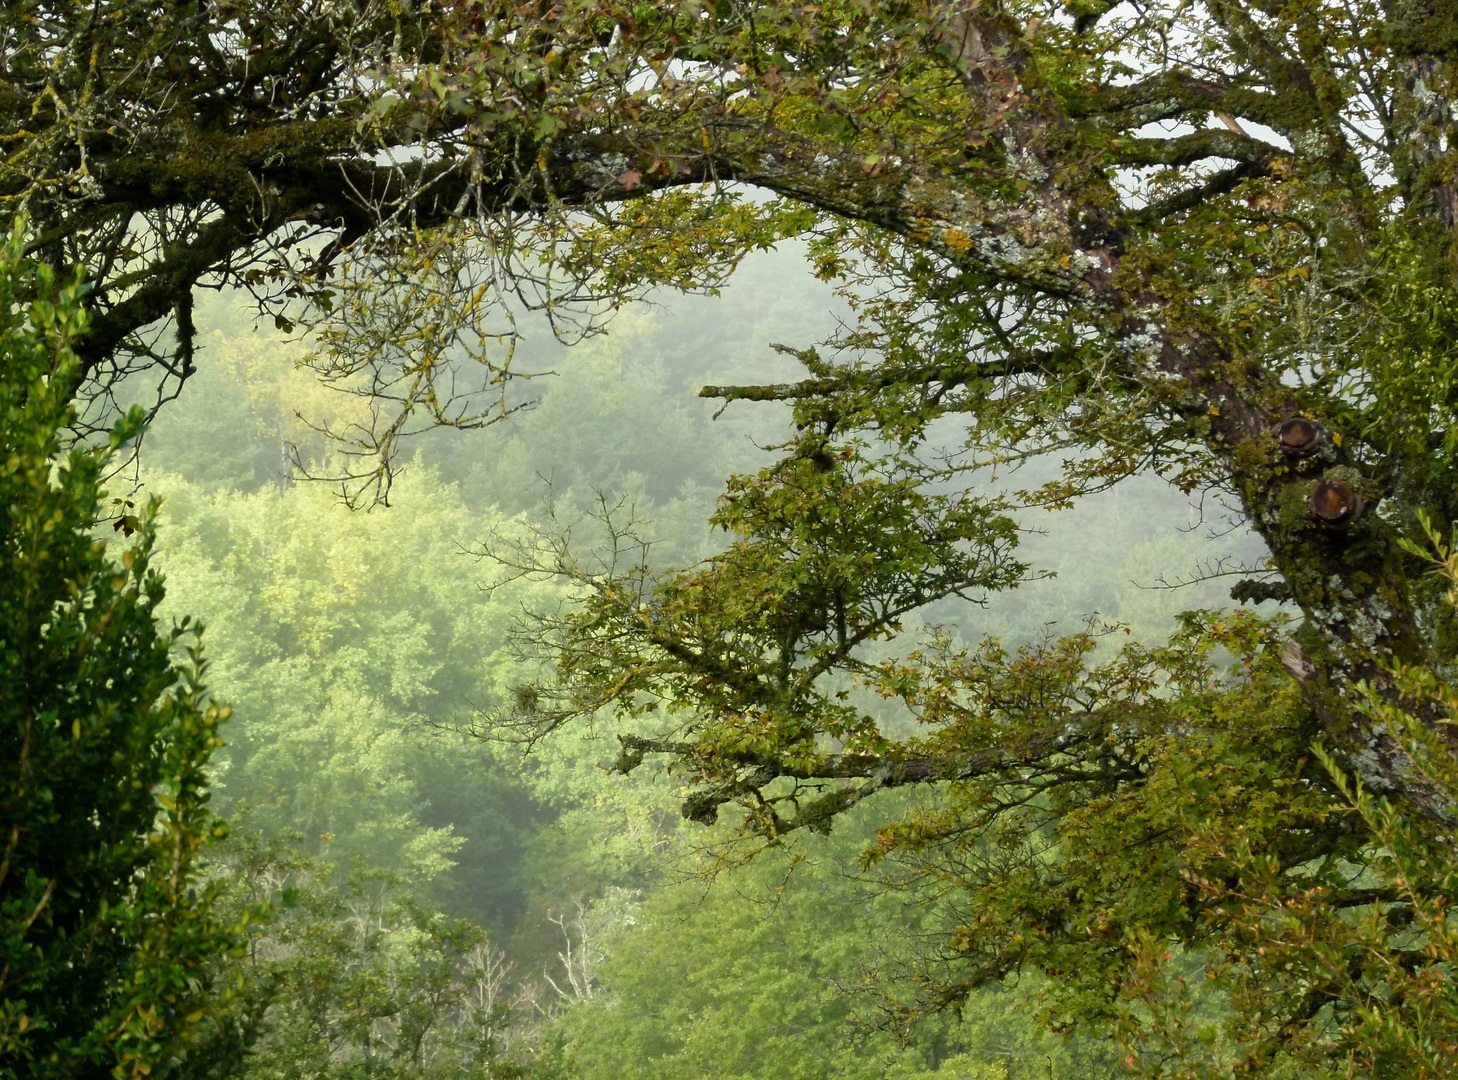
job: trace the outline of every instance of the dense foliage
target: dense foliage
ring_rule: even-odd
[[[779,402],[793,418],[776,460],[740,471],[714,515],[728,546],[665,561],[606,503],[604,554],[549,519],[498,529],[486,547],[516,575],[557,578],[572,600],[528,622],[524,678],[496,709],[498,726],[535,739],[616,712],[622,774],[651,759],[686,778],[684,813],[739,850],[773,849],[901,789],[917,792],[866,853],[870,868],[941,899],[941,942],[884,991],[891,1024],[967,1002],[982,985],[1033,968],[1050,980],[1043,1018],[1056,1026],[1113,1025],[1134,1068],[1192,1075],[1295,1070],[1407,1075],[1452,1071],[1454,1006],[1443,926],[1454,824],[1449,691],[1455,612],[1426,560],[1457,516],[1453,425],[1458,23],[1443,0],[1214,0],[1137,4],[1051,0],[788,3],[181,3],[31,1],[4,16],[0,198],[33,211],[37,249],[92,276],[94,320],[83,361],[98,403],[122,371],[145,367],[168,394],[197,367],[194,291],[224,284],[251,288],[279,327],[311,326],[310,366],[368,406],[322,424],[354,458],[324,460],[351,494],[387,495],[405,433],[432,422],[479,427],[524,405],[520,375],[545,368],[517,348],[533,312],[563,338],[586,335],[647,287],[716,290],[748,251],[794,235],[852,312],[827,339],[789,341],[803,378],[705,387],[722,402]],[[1031,509],[1056,508],[1143,473],[1209,496],[1267,546],[1232,595],[1288,601],[1302,621],[1291,629],[1247,615],[1194,617],[1170,640],[1096,653],[1092,636],[1054,637],[1021,650],[928,626],[1036,577],[1041,567],[1021,541]]]
[[[195,628],[158,629],[154,615],[164,591],[151,563],[156,507],[105,506],[100,484],[120,448],[141,430],[140,410],[118,423],[100,447],[68,446],[63,436],[80,376],[72,345],[86,328],[82,286],[23,260],[24,232],[16,229],[0,254],[0,673],[0,843],[0,1074],[8,1077],[143,1076],[166,1064],[186,1047],[214,1005],[207,967],[233,941],[213,917],[199,879],[199,845],[223,829],[209,812],[204,773],[228,710],[208,701]],[[91,527],[109,511],[118,516],[115,542],[95,537]],[[135,539],[120,551],[123,530]]]
[[[391,508],[352,514],[319,486],[287,482],[277,447],[287,437],[305,457],[328,452],[284,405],[328,408],[291,364],[298,350],[221,312],[196,397],[161,415],[148,437],[144,482],[165,497],[161,554],[169,569],[169,605],[208,616],[212,681],[238,708],[214,765],[214,801],[235,818],[232,839],[210,857],[230,910],[254,912],[250,948],[228,971],[247,985],[226,1010],[238,1042],[252,1039],[245,1075],[283,1076],[292,1055],[344,1076],[362,1064],[407,1076],[467,1066],[502,1073],[525,1066],[566,1076],[608,1075],[633,1058],[645,1076],[787,1075],[897,1071],[1030,1079],[1116,1074],[1121,1067],[1093,1039],[1068,1046],[1032,1026],[1037,987],[977,997],[962,1023],[948,1016],[913,1032],[904,1051],[892,1034],[871,1032],[881,999],[865,976],[882,965],[906,965],[942,931],[935,906],[896,891],[868,904],[879,887],[843,872],[892,807],[876,808],[824,850],[805,849],[793,870],[773,859],[704,886],[700,827],[677,827],[678,782],[667,776],[626,778],[599,767],[619,749],[605,717],[594,734],[566,732],[523,761],[515,747],[476,742],[452,731],[539,674],[510,655],[509,628],[524,599],[540,607],[557,587],[477,589],[490,575],[462,550],[490,532],[524,535],[519,506],[541,524],[548,490],[558,519],[598,506],[594,486],[631,500],[672,558],[695,558],[719,545],[703,528],[717,471],[765,456],[727,419],[705,428],[712,407],[681,396],[673,382],[637,378],[682,348],[718,377],[763,364],[748,344],[792,330],[798,311],[759,303],[764,294],[813,301],[791,258],[763,258],[719,301],[647,316],[572,354],[580,378],[546,384],[542,403],[483,446],[443,440],[396,480]],[[1087,604],[1163,630],[1172,605],[1209,599],[1131,587],[1153,549],[1200,556],[1200,538],[1145,539],[1171,502],[1150,484],[1074,517],[1132,559],[1114,582],[1082,572],[1075,557],[1065,569]],[[423,984],[409,980],[410,963],[456,972],[414,1054],[396,1025],[419,1013]],[[1039,635],[1048,598],[1033,588],[996,618],[1020,639]],[[776,988],[795,992],[794,1017],[775,1027]],[[662,454],[676,466],[667,484],[642,474]],[[221,416],[241,435],[225,444],[210,436]],[[772,1026],[763,1039],[742,1021],[746,1008]],[[856,921],[820,917],[842,908],[862,913]],[[490,1022],[473,1026],[481,999]]]

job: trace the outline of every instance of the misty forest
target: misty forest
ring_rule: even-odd
[[[1458,2],[1436,0],[10,0],[0,23],[0,1079],[390,1080],[1099,1080],[1106,1077],[1438,1080],[1458,1070],[1458,727]]]

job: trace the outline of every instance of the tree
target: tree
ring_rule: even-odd
[[[160,632],[153,613],[164,592],[151,568],[155,505],[134,516],[123,506],[117,526],[138,538],[115,559],[91,530],[103,512],[102,475],[121,447],[141,430],[141,411],[130,413],[98,448],[65,444],[80,367],[71,347],[86,328],[82,285],[22,260],[23,231],[11,232],[0,262],[0,536],[0,835],[0,928],[4,928],[0,970],[0,1076],[158,1075],[185,1050],[210,1006],[207,964],[233,943],[197,883],[199,844],[223,829],[208,813],[204,770],[228,711],[207,700],[196,630],[186,625]]]
[[[329,376],[344,380],[369,351],[413,386],[377,378],[369,393],[405,395],[379,451],[420,413],[465,423],[435,380],[496,286],[541,285],[555,312],[586,291],[617,300],[643,282],[711,286],[743,250],[791,229],[814,235],[818,269],[864,297],[864,318],[839,361],[804,353],[814,377],[795,385],[720,389],[723,398],[796,401],[809,461],[821,442],[866,430],[897,442],[896,476],[946,476],[1041,451],[1082,451],[1057,482],[1028,497],[1054,502],[1144,468],[1230,493],[1271,547],[1276,591],[1310,615],[1293,666],[1318,687],[1375,677],[1382,652],[1417,659],[1446,618],[1393,552],[1387,508],[1445,513],[1450,178],[1444,65],[1454,29],[1445,9],[1413,1],[1387,7],[1216,3],[1190,9],[911,4],[800,9],[770,5],[603,7],[200,4],[32,4],[8,16],[6,199],[36,211],[35,246],[93,275],[87,371],[121,363],[135,335],[173,313],[180,345],[144,362],[183,376],[191,363],[190,295],[196,285],[277,283],[337,312],[323,327]],[[1401,752],[1332,695],[1313,688],[1311,702],[1347,746],[1376,740],[1362,773],[1441,819],[1438,803],[1403,780]],[[911,460],[930,422],[945,415],[969,425],[965,452],[941,470]],[[768,205],[737,202],[726,181],[758,185],[782,197]],[[991,523],[1004,505],[980,500],[955,510]],[[379,289],[389,269],[416,273],[416,289]],[[339,243],[303,250],[322,229]],[[1151,122],[1194,129],[1149,136]],[[158,62],[135,65],[139,39]],[[392,147],[409,161],[375,164]]]
[[[449,730],[470,723],[473,705],[522,680],[505,647],[513,603],[547,603],[541,592],[517,591],[499,597],[501,607],[459,601],[476,593],[480,570],[457,552],[461,540],[498,523],[467,512],[455,492],[422,469],[395,485],[395,506],[373,514],[352,513],[321,486],[266,487],[252,494],[204,489],[157,470],[142,471],[148,486],[165,493],[166,532],[157,556],[167,565],[170,609],[196,612],[210,624],[211,684],[237,708],[226,745],[217,754],[212,798],[241,834],[302,832],[308,853],[345,870],[356,860],[409,881],[414,898],[471,917],[503,938],[524,901],[523,851],[531,847],[536,803],[523,777],[483,746]]]
[[[921,940],[940,936],[936,910],[899,891],[885,891],[844,872],[881,814],[869,811],[801,855],[792,873],[778,860],[764,859],[710,888],[691,875],[655,890],[617,919],[595,971],[601,979],[593,994],[580,996],[548,1030],[561,1039],[566,1074],[584,1080],[631,1075],[659,1080],[722,1077],[784,1080],[806,1077],[972,1080],[1093,1080],[1124,1075],[1120,1056],[1107,1039],[1064,1039],[1036,1027],[1029,1006],[1036,1003],[1037,983],[1030,976],[1020,988],[980,994],[961,1018],[939,1016],[912,1031],[868,1032],[861,1023],[864,970],[913,953]],[[617,911],[622,898],[604,905]]]
[[[240,913],[264,912],[241,954],[227,963],[228,975],[239,987],[228,1018],[250,1046],[239,1073],[248,1080],[303,1075],[346,1078],[362,1076],[404,1080],[449,1077],[477,1080],[524,1075],[523,1031],[535,1019],[511,965],[478,926],[430,911],[409,894],[400,878],[357,861],[346,875],[328,862],[309,858],[284,831],[268,838],[241,832],[219,849],[217,869],[224,883],[223,903]]]
[[[794,232],[808,237],[815,268],[857,302],[860,320],[834,342],[797,350],[807,378],[778,385],[705,388],[712,397],[791,402],[800,431],[777,466],[733,482],[718,518],[733,540],[724,556],[675,576],[591,572],[551,541],[522,566],[579,576],[585,608],[540,638],[562,661],[563,685],[521,697],[538,732],[606,703],[665,722],[627,741],[621,767],[664,753],[700,782],[691,817],[743,801],[750,829],[774,841],[892,785],[950,783],[968,800],[953,815],[887,834],[885,851],[960,857],[997,838],[970,892],[1020,867],[1055,866],[1053,878],[1026,877],[997,932],[952,926],[947,1004],[975,982],[1044,958],[1038,932],[1069,950],[1047,966],[1075,988],[1069,1009],[1146,1029],[1150,1014],[1114,1006],[1152,981],[1166,942],[1229,950],[1224,986],[1256,986],[1238,1042],[1248,1069],[1281,1053],[1346,1054],[1345,1021],[1391,989],[1358,946],[1343,961],[1365,999],[1299,965],[1272,973],[1220,896],[1321,897],[1334,915],[1377,903],[1382,940],[1400,954],[1411,901],[1351,881],[1371,838],[1311,748],[1399,807],[1430,839],[1453,834],[1452,792],[1414,759],[1387,711],[1446,741],[1442,698],[1405,695],[1399,666],[1443,674],[1451,660],[1454,618],[1440,585],[1398,541],[1454,518],[1454,76],[1458,23],[1438,1],[1206,0],[1202,3],[845,3],[318,5],[35,5],[8,23],[5,196],[33,206],[40,244],[98,281],[91,371],[115,369],[131,338],[175,310],[177,374],[191,365],[191,288],[237,282],[309,305],[324,376],[394,403],[350,439],[382,462],[362,475],[381,484],[399,437],[421,419],[474,424],[508,411],[511,326],[493,299],[541,310],[564,332],[652,284],[712,289],[745,250]],[[1016,656],[934,640],[909,659],[872,664],[865,646],[898,634],[931,601],[1013,587],[1028,571],[1017,558],[1015,512],[1068,501],[1143,470],[1223,495],[1271,550],[1238,597],[1288,599],[1305,617],[1294,636],[1246,619],[1192,625],[1167,651],[1135,650],[1090,671],[1085,637]],[[1196,815],[1161,819],[1195,759],[1236,788],[1203,791]],[[1041,456],[1057,460],[1055,480],[1021,490],[988,488],[982,477]],[[835,680],[856,679],[933,727],[911,738]],[[450,395],[452,360],[485,362],[484,399]],[[1226,687],[1209,657],[1217,643],[1242,658]],[[1147,852],[1111,878],[1104,852]],[[1082,964],[1092,934],[1109,964]],[[133,64],[140,38],[160,62]]]

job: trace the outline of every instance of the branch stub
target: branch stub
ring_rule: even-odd
[[[1349,527],[1361,514],[1365,506],[1364,501],[1351,487],[1341,481],[1323,480],[1317,484],[1310,497],[1310,512],[1324,528],[1343,530]]]
[[[1300,416],[1283,422],[1278,429],[1278,438],[1282,453],[1291,458],[1303,458],[1320,451],[1325,429],[1315,421]]]

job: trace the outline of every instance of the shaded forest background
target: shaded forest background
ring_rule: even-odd
[[[714,830],[680,820],[677,778],[641,770],[632,781],[603,767],[618,754],[610,720],[525,750],[476,735],[533,677],[511,634],[520,611],[570,601],[553,582],[509,581],[476,555],[483,540],[553,518],[589,550],[604,506],[648,524],[661,566],[686,566],[716,549],[706,523],[726,475],[758,469],[789,434],[787,410],[738,404],[715,419],[716,403],[695,396],[703,383],[773,381],[795,370],[770,344],[805,345],[829,334],[842,311],[793,253],[754,256],[720,297],[672,297],[619,316],[608,334],[567,349],[545,331],[526,334],[526,368],[549,372],[518,390],[529,407],[482,431],[424,435],[385,508],[349,511],[327,484],[297,474],[330,475],[330,442],[317,429],[347,425],[366,402],[327,390],[293,364],[303,346],[258,325],[226,295],[198,314],[205,361],[180,401],[163,411],[145,441],[138,473],[144,492],[164,497],[160,550],[170,611],[204,620],[213,690],[235,710],[215,765],[214,808],[234,819],[233,834],[211,863],[233,909],[268,912],[236,975],[260,1000],[253,1075],[327,1074],[362,1058],[409,1076],[488,1068],[580,1077],[1093,1077],[1123,1073],[1112,1044],[1063,1039],[1036,1027],[1037,978],[975,996],[962,1017],[937,1016],[912,1031],[888,1029],[877,1007],[879,985],[936,945],[948,898],[847,871],[892,807],[875,799],[825,837],[808,837],[740,866],[709,854]],[[1257,560],[1259,541],[1153,478],[1134,478],[1061,514],[1026,513],[1024,545],[1059,576],[1057,591],[1034,580],[984,606],[941,604],[927,618],[969,644],[989,633],[1012,645],[1081,628],[1087,619],[1130,627],[1136,640],[1162,640],[1180,610],[1226,603],[1230,578],[1212,577],[1172,590],[1157,574],[1173,565],[1198,578],[1226,558]],[[1015,472],[985,482],[1033,486]]]

